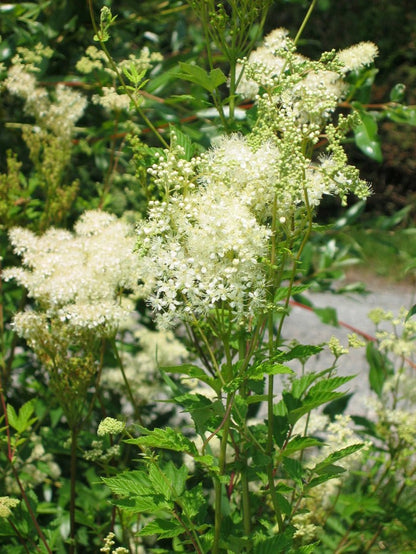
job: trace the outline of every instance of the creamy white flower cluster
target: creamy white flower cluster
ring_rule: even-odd
[[[360,69],[372,63],[378,52],[377,46],[370,42],[363,42],[336,53],[325,53],[319,62],[314,62],[297,53],[295,46],[286,29],[278,28],[264,38],[264,44],[252,52],[248,58],[241,61],[244,71],[239,82],[238,91],[243,97],[257,99],[261,89],[277,104],[284,108],[287,116],[297,118],[300,123],[318,122],[322,119],[326,119],[334,110],[338,102],[342,99],[346,89],[343,78],[346,73]]]
[[[350,189],[362,197],[368,193],[367,187],[339,155],[324,157],[314,164],[302,154],[300,145],[295,142],[288,143],[285,137],[270,137],[263,140],[261,134],[252,133],[244,137],[238,134],[220,138],[208,152],[190,161],[183,159],[183,152],[176,147],[169,151],[149,170],[159,190],[164,193],[164,200],[150,202],[148,217],[139,227],[139,250],[142,255],[144,291],[161,324],[170,326],[177,318],[189,320],[209,314],[214,309],[223,307],[231,311],[236,322],[241,322],[266,307],[267,270],[264,261],[269,255],[271,232],[270,224],[274,214],[282,224],[291,219],[307,197],[310,206],[317,206],[324,194],[343,194]]]
[[[397,315],[379,308],[374,309],[369,313],[369,317],[377,326],[376,336],[380,350],[401,357],[412,357],[416,352],[416,344],[415,340],[416,334],[416,320],[411,318],[407,318],[409,312],[403,306]],[[390,324],[390,330],[379,325],[384,322]]]
[[[18,505],[20,501],[19,500],[15,498],[11,498],[8,496],[3,496],[1,497],[0,498],[0,518],[5,518],[9,517],[12,513],[12,509]]]
[[[25,102],[25,110],[28,115],[33,116],[40,127],[48,130],[56,136],[68,139],[73,135],[75,124],[83,114],[87,103],[85,98],[79,93],[61,84],[57,86],[51,98],[46,88],[38,86],[35,74],[37,69],[36,65],[45,57],[51,56],[53,51],[40,45],[36,45],[32,53],[24,52],[22,48],[13,59],[13,64],[8,70],[8,75],[4,82],[5,86],[11,94],[21,97]]]
[[[135,242],[131,227],[111,214],[99,211],[89,211],[84,214],[75,225],[75,232],[51,228],[42,236],[37,236],[27,229],[15,228],[10,231],[10,239],[16,253],[22,257],[23,267],[8,268],[4,272],[5,279],[14,279],[26,288],[29,296],[36,300],[40,310],[18,313],[14,319],[14,325],[18,333],[28,339],[32,338],[38,331],[46,331],[50,319],[57,319],[68,327],[80,332],[93,330],[98,335],[112,333],[132,307],[128,302],[120,302],[119,293],[124,290],[138,292],[137,281],[139,273],[139,260],[133,251]]]
[[[151,203],[147,221],[139,226],[139,246],[142,257],[142,272],[145,290],[149,297],[150,304],[158,316],[160,325],[169,325],[179,318],[191,321],[195,318],[208,315],[211,310],[222,307],[230,309],[237,321],[254,314],[264,305],[266,279],[260,258],[267,255],[270,230],[258,222],[242,199],[235,195],[235,191],[206,186],[187,196],[171,195],[164,201]]]
[[[278,264],[278,237],[296,233],[300,215],[306,213],[309,218],[325,194],[339,195],[345,204],[349,192],[361,198],[368,196],[369,188],[359,177],[357,168],[349,165],[341,142],[353,122],[340,115],[337,126],[329,120],[343,92],[345,63],[333,53],[324,53],[319,61],[308,60],[298,55],[287,31],[278,29],[266,37],[264,45],[245,64],[246,72],[239,87],[255,85],[265,91],[257,97],[257,119],[250,133],[244,136],[236,134],[217,138],[210,150],[191,159],[174,133],[171,148],[159,154],[158,161],[148,170],[162,199],[150,203],[148,219],[139,226],[139,250],[142,255],[144,290],[161,324],[170,325],[177,319],[192,321],[224,308],[231,314],[234,321],[240,323],[267,308],[269,300],[267,294],[271,272],[270,263]],[[327,152],[314,156],[314,148],[322,134],[327,138]],[[360,63],[370,63],[371,53],[367,53],[367,59]],[[353,52],[356,66],[358,57],[356,48]]]
[[[92,45],[86,49],[86,55],[79,60],[76,65],[76,69],[82,73],[88,74],[95,70],[104,71],[114,78],[116,74],[113,69],[109,68],[107,65],[108,61],[106,55],[103,51]],[[121,70],[125,69],[129,70],[133,64],[137,72],[140,73],[145,70],[149,70],[156,62],[162,61],[163,57],[159,52],[151,52],[148,47],[143,47],[138,54],[130,54],[128,59],[120,61],[118,66]]]
[[[115,534],[111,531],[104,539],[104,546],[100,548],[100,552],[106,553],[109,554],[128,554],[129,550],[123,547],[118,547],[114,549],[113,548],[115,541],[114,542]]]

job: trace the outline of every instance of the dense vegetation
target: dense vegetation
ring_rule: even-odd
[[[343,286],[344,269],[359,258],[385,272],[384,257],[394,261],[394,278],[414,276],[414,166],[415,99],[412,95],[416,11],[407,1],[235,0],[217,3],[210,0],[73,2],[48,0],[0,5],[0,377],[0,545],[9,552],[128,552],[269,553],[415,552],[414,505],[416,459],[414,378],[415,308],[407,305],[399,314],[373,310],[374,336],[352,334],[344,346],[328,332],[326,344],[295,344],[284,331],[291,304],[309,304],[308,290],[361,292],[362,284]],[[351,413],[345,387],[352,378],[337,374],[338,360],[352,348],[366,348],[369,399],[361,413]],[[318,371],[309,369],[324,350],[333,360]],[[334,312],[316,311],[323,324],[337,322]]]

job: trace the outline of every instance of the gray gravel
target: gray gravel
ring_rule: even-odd
[[[338,320],[353,326],[370,335],[374,335],[374,326],[367,316],[368,312],[377,306],[395,313],[403,306],[409,309],[416,303],[415,288],[408,285],[393,284],[374,278],[365,283],[370,294],[364,295],[335,295],[331,293],[317,293],[309,292],[304,295],[318,308],[333,307],[337,312]],[[348,345],[348,335],[352,332],[342,326],[336,327],[322,323],[316,314],[299,307],[294,306],[286,320],[283,333],[286,340],[295,339],[304,344],[319,344],[330,339],[332,335],[338,337],[344,347]],[[345,388],[355,393],[348,406],[348,413],[367,413],[365,399],[369,393],[368,381],[367,377],[368,369],[364,348],[360,349],[351,349],[349,354],[340,358],[338,365],[340,375],[358,375]],[[308,362],[307,369],[322,370],[331,365],[333,358],[331,354],[324,351],[316,358],[312,359]]]

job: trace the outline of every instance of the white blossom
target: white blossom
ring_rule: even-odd
[[[28,294],[38,302],[40,310],[21,313],[15,316],[14,323],[17,332],[26,338],[34,337],[35,331],[44,338],[47,333],[49,318],[55,318],[75,330],[97,331],[104,334],[116,328],[120,322],[131,311],[132,306],[127,299],[120,300],[119,293],[124,290],[138,294],[137,280],[140,273],[138,257],[134,253],[135,239],[130,226],[111,215],[100,211],[91,211],[85,213],[76,224],[74,234],[68,231],[51,228],[43,236],[37,236],[27,229],[13,228],[10,232],[10,239],[16,253],[22,257],[23,267],[9,268],[4,271],[4,279],[14,279],[28,290]]]
[[[372,63],[378,54],[378,48],[373,42],[361,42],[338,52],[337,55],[338,60],[343,64],[342,71],[344,73],[351,71],[358,70]]]

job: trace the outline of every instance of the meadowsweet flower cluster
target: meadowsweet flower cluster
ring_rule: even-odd
[[[29,151],[29,157],[33,165],[34,179],[30,178],[30,194],[36,198],[33,202],[34,207],[41,198],[42,211],[39,215],[39,228],[43,229],[60,221],[68,211],[78,191],[79,181],[68,183],[66,170],[70,162],[73,146],[73,138],[77,131],[76,124],[83,114],[87,103],[86,98],[72,88],[63,84],[58,84],[49,90],[37,83],[40,63],[45,59],[52,56],[53,51],[38,44],[30,51],[24,48],[18,48],[18,53],[12,60],[12,65],[8,69],[7,77],[4,82],[4,86],[10,94],[17,96],[23,100],[25,113],[32,119],[32,123],[18,123],[12,124],[21,129],[22,137]],[[15,162],[10,161],[8,171],[13,180],[20,179],[18,172],[16,173],[17,158]],[[12,201],[15,185],[10,191],[6,188],[6,200]],[[29,192],[25,189],[22,196],[27,199]]]
[[[395,317],[392,312],[386,311],[380,308],[376,308],[369,313],[369,317],[377,326],[376,336],[380,350],[387,353],[391,353],[397,356],[410,357],[414,355],[416,351],[416,345],[415,341],[416,333],[416,320],[411,318],[407,319],[409,311],[403,307]],[[391,328],[387,329],[381,325],[383,323],[389,323]]]
[[[113,334],[123,318],[133,309],[125,297],[121,298],[120,293],[124,290],[137,293],[138,259],[133,253],[134,241],[129,225],[104,212],[91,211],[85,213],[76,224],[74,234],[68,231],[51,228],[43,236],[37,236],[27,229],[15,228],[10,231],[10,239],[16,253],[22,257],[23,267],[9,268],[4,271],[5,280],[14,279],[26,288],[30,297],[37,301],[37,309],[15,314],[14,323],[15,330],[28,341],[35,350],[58,342],[69,345],[72,339],[93,333],[97,337]]]
[[[134,241],[129,225],[104,212],[92,211],[85,213],[76,224],[74,235],[69,231],[51,228],[43,236],[37,236],[27,229],[15,228],[10,231],[10,239],[16,253],[22,257],[23,267],[10,268],[4,271],[5,279],[14,279],[26,288],[29,296],[36,300],[40,311],[28,311],[16,315],[14,324],[17,331],[28,339],[32,339],[37,327],[41,328],[46,326],[48,320],[55,318],[75,330],[94,330],[98,335],[112,333],[122,319],[129,313],[131,306],[120,303],[119,293],[124,290],[137,292],[138,259],[133,253]]]
[[[104,539],[104,546],[100,548],[100,552],[106,553],[109,554],[128,554],[129,550],[123,547],[118,547],[114,549],[113,548],[115,541],[114,542],[115,534],[111,531]]]
[[[99,94],[94,94],[92,98],[93,103],[100,105],[105,109],[109,111],[114,110],[128,110],[131,102],[129,95],[115,89],[114,83],[118,82],[120,72],[129,82],[133,79],[132,83],[137,86],[147,72],[157,63],[163,59],[161,54],[157,52],[151,52],[146,46],[136,55],[131,53],[127,59],[118,62],[117,67],[118,73],[109,63],[105,53],[94,46],[89,46],[86,51],[86,55],[81,58],[76,65],[76,69],[81,73],[88,75],[97,71],[106,75],[109,86],[102,86]]]
[[[341,100],[345,92],[346,88],[342,78],[348,72],[360,69],[371,64],[379,52],[377,48],[372,42],[363,42],[343,50],[336,52],[325,53],[318,62],[313,62],[296,52],[296,48],[286,29],[280,28],[273,31],[265,37],[263,45],[254,50],[247,59],[243,60],[239,70],[244,70],[238,86],[238,92],[244,97],[258,100],[262,88],[272,95],[274,101],[286,104],[289,112],[307,121],[307,108],[311,108],[315,113],[326,116],[333,112],[337,102]],[[281,93],[277,94],[278,86],[284,84],[286,79],[290,80],[293,86],[281,88]]]
[[[416,334],[416,322],[414,318],[409,317],[409,311],[403,307],[397,315],[377,307],[369,313],[369,318],[376,324],[376,343],[379,350],[386,358],[386,368],[382,388],[377,398],[370,398],[367,403],[374,414],[377,424],[378,434],[393,448],[400,450],[403,457],[414,453],[416,449],[416,436],[415,432],[416,420],[416,413],[415,409],[416,395],[415,391],[416,381],[413,361],[416,350],[415,338]]]
[[[1,497],[0,498],[0,518],[6,518],[10,516],[12,512],[12,508],[16,507],[19,503],[20,502],[18,499],[7,497],[9,496],[3,496]]]
[[[148,219],[139,226],[139,250],[143,260],[143,277],[145,294],[150,294],[150,304],[158,315],[160,324],[169,325],[178,317],[190,321],[218,308],[230,309],[236,322],[240,322],[267,306],[267,265],[263,261],[270,254],[271,222],[275,217],[283,224],[296,217],[296,213],[306,202],[309,207],[318,205],[323,195],[332,193],[344,196],[349,189],[364,197],[368,192],[367,186],[359,180],[355,169],[345,164],[345,159],[338,155],[323,158],[314,163],[302,153],[300,145],[289,143],[287,137],[265,137],[260,130],[247,136],[234,135],[220,138],[208,152],[192,160],[186,160],[176,145],[149,169],[156,185],[164,194],[164,200],[150,202]]]
[[[60,84],[55,88],[54,93],[51,97],[45,87],[38,86],[36,78],[37,67],[43,58],[52,56],[53,51],[49,48],[45,48],[41,45],[37,45],[32,52],[18,50],[18,54],[12,60],[13,64],[8,70],[8,74],[4,84],[10,93],[20,97],[24,100],[26,113],[35,118],[38,127],[37,132],[45,130],[67,141],[73,134],[75,125],[82,115],[86,106],[86,99],[80,93]]]
[[[79,60],[76,65],[76,69],[81,73],[88,74],[95,70],[107,72],[106,73],[114,78],[117,76],[113,69],[107,66],[108,60],[105,53],[96,47],[92,45],[86,49],[86,55]],[[149,47],[145,47],[140,50],[138,55],[134,54],[130,54],[128,59],[120,61],[118,64],[118,68],[122,71],[125,69],[129,70],[133,65],[138,74],[139,73],[149,70],[155,63],[162,61],[163,57],[159,52],[150,52]]]
[[[84,460],[92,461],[102,463],[107,463],[120,457],[121,453],[121,449],[120,444],[114,444],[110,446],[104,446],[103,441],[101,440],[96,440],[91,442],[91,448],[84,450],[83,455]]]
[[[75,425],[81,416],[86,393],[98,367],[100,340],[105,337],[114,337],[119,325],[129,314],[134,307],[133,296],[138,294],[139,260],[133,252],[135,241],[132,227],[114,216],[100,211],[85,212],[76,224],[74,232],[52,228],[39,237],[27,229],[15,228],[10,231],[10,237],[15,253],[22,257],[23,267],[7,268],[4,273],[5,280],[14,279],[26,288],[29,296],[35,300],[33,308],[16,314],[13,321],[14,330],[27,341],[48,373],[50,386],[60,401],[70,426]]]
[[[308,218],[326,194],[339,196],[344,204],[350,192],[364,199],[369,193],[369,186],[359,178],[358,170],[348,164],[341,142],[353,123],[353,118],[339,117],[337,125],[330,120],[345,88],[341,63],[335,52],[324,53],[319,61],[308,60],[299,55],[287,32],[280,29],[270,34],[261,48],[244,64],[246,72],[240,83],[240,87],[257,85],[258,117],[251,132],[244,136],[236,134],[218,137],[208,151],[191,158],[176,135],[172,133],[171,148],[159,153],[157,162],[148,170],[154,185],[161,194],[161,200],[150,202],[148,220],[139,225],[139,250],[143,260],[144,290],[162,325],[170,325],[178,318],[190,321],[218,309],[227,309],[238,324],[267,307],[267,288],[270,283],[270,267],[266,260],[277,259],[279,246],[276,242],[278,237],[288,237],[290,226],[295,229],[304,213]],[[314,147],[323,134],[328,142],[326,153],[314,156]],[[369,56],[362,63],[370,63]]]
[[[142,257],[144,288],[149,295],[149,301],[159,318],[159,323],[169,325],[179,317],[186,320],[208,315],[210,311],[222,306],[230,309],[237,321],[252,315],[264,305],[266,281],[261,261],[262,256],[266,256],[270,231],[259,223],[242,200],[223,189],[222,194],[218,194],[216,187],[202,187],[193,194],[185,195],[172,195],[166,201],[150,203],[148,220],[139,226],[139,246]]]
[[[373,42],[360,42],[360,43],[339,51],[337,54],[337,58],[342,64],[341,70],[344,74],[350,71],[358,71],[364,67],[372,64],[378,53],[378,48]]]
[[[115,435],[121,433],[125,427],[125,423],[114,418],[110,417],[106,417],[105,419],[101,421],[97,430],[97,436]]]

